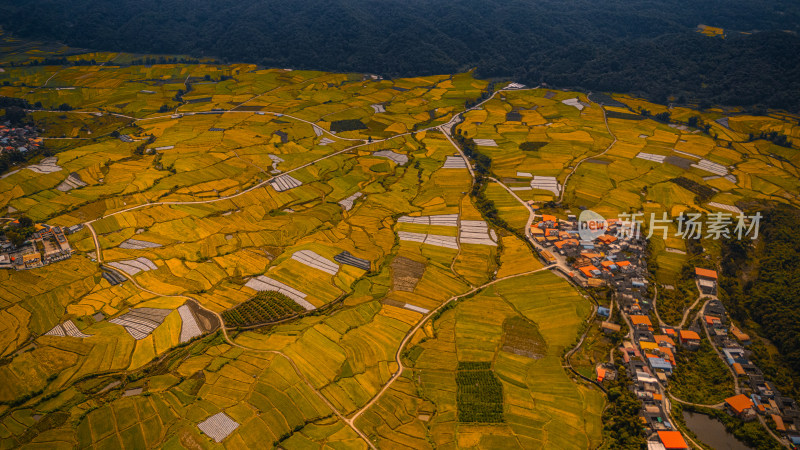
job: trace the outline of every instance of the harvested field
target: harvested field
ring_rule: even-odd
[[[530,358],[537,359],[544,357],[547,353],[547,346],[545,341],[539,332],[537,326],[520,317],[516,316],[505,320],[503,324],[503,343],[502,350],[508,352],[518,355]]]
[[[693,161],[688,159],[676,156],[671,155],[664,158],[664,162],[668,163],[686,170],[690,169],[692,167]]]
[[[393,290],[401,291],[412,292],[422,277],[425,271],[425,264],[402,256],[399,256],[394,258],[391,264]]]

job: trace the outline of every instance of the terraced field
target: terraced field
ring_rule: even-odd
[[[585,94],[544,89],[499,89],[469,73],[389,80],[366,75],[263,68],[241,64],[132,64],[136,55],[91,53],[103,66],[8,65],[34,57],[25,50],[0,61],[0,94],[44,105],[30,114],[41,128],[52,156],[35,160],[0,178],[0,209],[54,226],[85,225],[67,238],[76,253],[69,259],[32,270],[0,270],[0,446],[183,448],[230,447],[428,448],[433,447],[587,448],[601,444],[602,391],[569,376],[561,356],[574,345],[593,307],[585,293],[544,267],[522,237],[532,218],[527,201],[561,217],[588,207],[610,218],[624,212],[748,211],[757,200],[797,203],[800,186],[796,152],[746,134],[777,130],[797,140],[799,131],[786,117],[734,115],[722,126],[723,111],[672,108],[672,118],[682,122],[695,115],[711,126],[709,133],[640,116],[639,107],[657,113],[667,108],[624,96],[612,96],[623,106],[602,106]],[[653,238],[651,248],[658,283],[681,285],[684,266],[699,257],[672,231],[667,238]],[[491,180],[480,188],[474,166],[450,140],[455,134],[472,140],[480,153],[491,159]],[[42,54],[63,55],[72,50],[52,47]],[[55,111],[64,102],[76,109]],[[719,250],[703,239],[707,252]]]

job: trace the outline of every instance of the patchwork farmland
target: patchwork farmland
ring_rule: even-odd
[[[10,65],[0,58],[0,95],[43,105],[27,112],[41,129],[48,151],[0,177],[0,206],[11,219],[65,229],[72,257],[34,268],[0,269],[0,447],[279,448],[594,448],[611,441],[602,420],[611,386],[594,372],[610,365],[621,335],[604,334],[600,326],[625,326],[619,313],[598,321],[599,313],[618,303],[608,286],[593,285],[566,264],[597,257],[598,273],[614,264],[555,225],[588,208],[608,218],[631,212],[744,213],[763,201],[799,205],[800,165],[796,151],[748,134],[773,129],[800,140],[796,118],[653,104],[637,98],[488,83],[468,73],[387,80],[369,75],[266,68],[244,64],[131,64],[135,55],[94,53],[90,57],[106,65]],[[705,257],[718,258],[721,248],[704,237],[699,243],[681,239],[672,227],[666,238],[655,237],[636,256],[651,263],[650,285],[658,286],[658,311],[665,322],[692,321],[697,289],[686,268]],[[14,54],[14,61],[61,56],[66,49]],[[671,112],[672,124],[643,115],[641,110]]]

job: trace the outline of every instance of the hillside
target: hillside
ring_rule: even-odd
[[[798,111],[800,94],[800,37],[777,30],[800,31],[800,8],[796,4],[772,0],[765,2],[692,2],[680,0],[661,2],[650,0],[592,2],[587,0],[559,1],[448,0],[435,2],[416,0],[278,2],[274,0],[257,2],[196,0],[189,5],[185,1],[125,0],[111,3],[98,0],[20,2],[0,0],[0,25],[23,37],[66,42],[70,45],[102,50],[211,56],[224,61],[256,63],[263,66],[378,73],[387,76],[413,76],[451,73],[477,67],[483,77],[512,77],[532,85],[543,81],[556,86],[637,93],[663,103],[671,95],[676,100],[741,105],[759,104]],[[710,38],[695,32],[696,26],[703,23],[723,28],[727,38]]]

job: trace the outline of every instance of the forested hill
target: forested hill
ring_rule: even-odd
[[[699,2],[690,0],[306,0],[299,2],[283,0],[74,0],[67,2],[56,0],[0,0],[0,25],[19,36],[65,42],[69,45],[104,50],[213,56],[225,61],[247,61],[269,66],[371,72],[391,76],[445,73],[477,67],[481,76],[506,76],[532,84],[542,81],[561,86],[633,92],[661,101],[668,95],[728,104],[762,104],[794,110],[800,109],[800,39],[794,33],[800,30],[800,5],[790,1],[715,0]],[[700,23],[721,27],[729,31],[726,39],[704,37],[693,30]],[[738,31],[765,31],[748,36]]]

